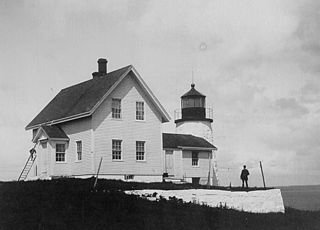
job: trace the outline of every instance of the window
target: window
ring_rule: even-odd
[[[144,161],[145,159],[145,142],[143,141],[136,141],[136,160],[139,161]]]
[[[76,141],[76,145],[77,155],[77,160],[80,161],[82,160],[82,141]]]
[[[197,107],[202,107],[202,99],[201,98],[197,98],[195,99],[194,100],[194,104],[195,102],[194,106]]]
[[[56,144],[56,162],[65,162],[65,144]]]
[[[124,175],[124,179],[127,180],[133,180],[134,179],[134,175]]]
[[[136,102],[136,120],[144,120],[144,102]]]
[[[120,160],[122,159],[121,152],[121,142],[123,141],[119,140],[112,140],[112,160]]]
[[[192,152],[192,166],[198,166],[199,160],[198,152]]]
[[[121,117],[121,99],[112,99],[112,118],[115,118],[120,119]]]

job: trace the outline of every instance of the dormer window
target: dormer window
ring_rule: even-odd
[[[112,118],[119,119],[121,118],[121,99],[117,99],[113,98],[112,101]]]

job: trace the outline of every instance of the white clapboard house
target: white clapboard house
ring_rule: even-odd
[[[26,126],[26,130],[33,130],[32,141],[35,145],[18,180],[33,179],[48,179],[62,177],[77,177],[82,178],[94,176],[100,168],[99,177],[104,178],[152,182],[162,181],[164,177],[167,179],[188,181],[196,183],[216,183],[213,151],[217,149],[212,145],[212,137],[211,120],[206,118],[206,114],[198,114],[190,111],[191,105],[187,105],[187,115],[184,110],[186,105],[182,104],[180,117],[176,120],[177,128],[176,134],[161,133],[161,124],[169,121],[170,117],[136,70],[132,65],[107,73],[107,59],[98,59],[98,72],[94,72],[91,79],[61,90],[37,116]],[[194,104],[193,109],[198,108],[203,112],[205,106],[204,97],[201,93],[201,104]],[[195,101],[199,95],[188,95],[182,98],[182,103],[186,100]],[[203,125],[207,127],[203,134],[198,132]],[[190,132],[186,129],[190,126]],[[193,86],[191,92],[195,91]]]

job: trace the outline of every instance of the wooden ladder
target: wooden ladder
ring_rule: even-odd
[[[22,171],[19,176],[18,181],[24,181],[27,177],[32,167],[37,155],[36,156],[36,152],[35,148],[33,148],[30,150],[30,154]]]

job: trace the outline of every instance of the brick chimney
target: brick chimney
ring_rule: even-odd
[[[93,78],[104,76],[107,74],[107,60],[103,58],[99,58],[97,62],[98,62],[98,72],[93,72],[92,74]]]

